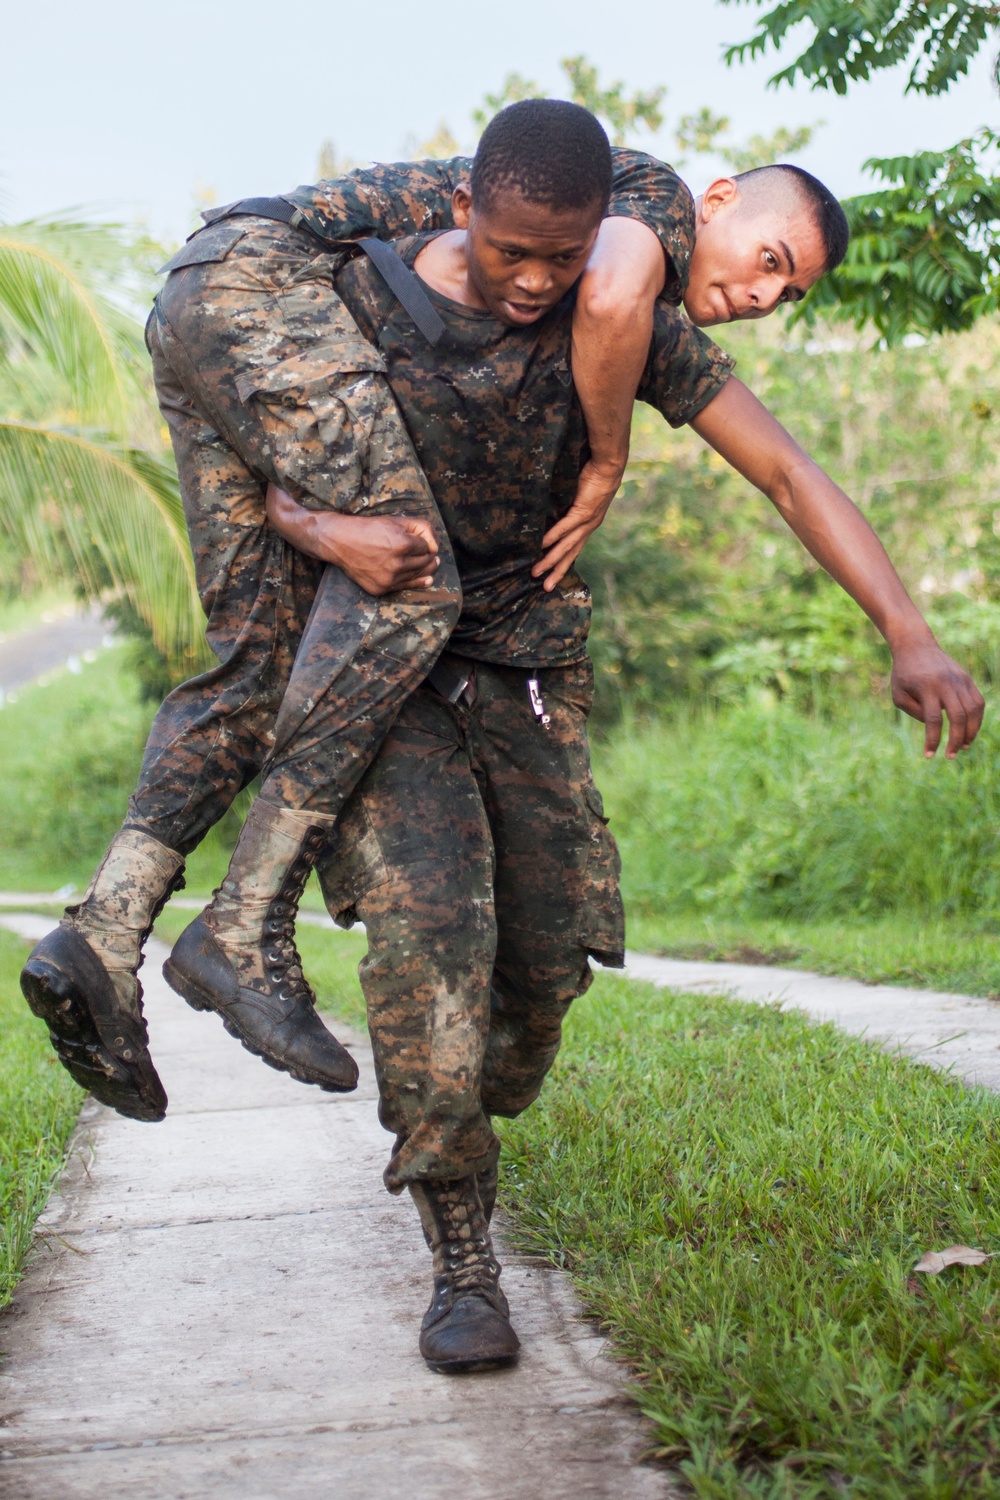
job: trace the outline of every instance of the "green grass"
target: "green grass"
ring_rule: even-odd
[[[958,1242],[1000,1251],[1000,1100],[795,1016],[721,1000],[678,995],[602,976],[572,1013],[567,1044],[540,1104],[505,1130],[508,1153],[507,1194],[521,1244],[569,1268],[589,1308],[606,1326],[637,1373],[639,1401],[654,1422],[660,1454],[679,1462],[698,1496],[730,1500],[808,1500],[845,1495],[871,1500],[942,1500],[1000,1494],[1000,1271],[993,1265],[918,1279],[912,1269],[922,1251]]]
[[[634,910],[643,914],[705,913],[800,920],[867,919],[889,912],[958,919],[986,930],[1000,931],[1000,727],[988,720],[979,742],[955,762],[923,760],[915,725],[869,706],[834,720],[806,715],[789,705],[737,707],[718,714],[692,712],[648,726],[624,726],[596,749],[597,771],[623,852],[625,888]]]
[[[988,994],[1000,992],[1000,734],[990,721],[973,750],[954,763],[924,761],[915,725],[873,707],[830,721],[780,704],[737,707],[716,714],[690,711],[654,725],[625,725],[595,746],[595,766],[621,849],[630,946],[695,957],[754,957],[882,981],[932,985]]]
[[[894,912],[871,918],[804,920],[753,917],[727,918],[711,912],[664,915],[629,912],[628,937],[630,948],[671,957],[756,964],[765,963],[860,979],[870,983],[895,984],[1000,998],[1000,938],[993,932],[978,931],[957,919],[929,918]]]
[[[44,1024],[31,1015],[19,991],[18,975],[28,950],[25,942],[0,929],[0,1308],[8,1302],[31,1245],[34,1223],[49,1194],[53,1179],[62,1166],[66,1144],[84,1096],[59,1064],[50,1046]]]
[[[51,891],[67,886],[83,891],[102,852],[124,817],[137,774],[154,706],[141,701],[137,681],[128,667],[125,647],[104,651],[78,675],[62,674],[45,685],[38,683],[20,689],[16,702],[0,707],[0,763],[4,768],[6,795],[0,831],[0,886],[8,890]],[[189,881],[195,889],[210,890],[224,872],[237,826],[230,815],[208,838],[189,863]]]

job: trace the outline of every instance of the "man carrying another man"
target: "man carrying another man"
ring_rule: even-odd
[[[589,955],[620,964],[624,941],[615,852],[590,773],[585,731],[592,679],[585,647],[590,605],[583,584],[567,569],[603,510],[591,499],[571,505],[589,437],[570,376],[572,290],[591,253],[611,187],[611,155],[599,126],[585,111],[553,101],[527,101],[499,115],[484,134],[468,187],[454,191],[454,232],[417,237],[397,247],[401,269],[415,268],[447,335],[433,348],[369,259],[351,260],[335,283],[364,336],[378,349],[453,546],[464,602],[444,658],[427,683],[407,695],[380,753],[345,810],[322,870],[329,905],[346,921],[357,911],[368,927],[370,951],[363,968],[385,1123],[397,1136],[386,1184],[413,1193],[435,1259],[435,1294],[420,1341],[425,1357],[438,1370],[465,1369],[512,1359],[517,1350],[488,1233],[498,1147],[488,1117],[516,1114],[535,1098],[558,1047],[562,1016],[590,981]],[[983,704],[971,682],[937,647],[866,522],[731,374],[731,361],[666,302],[659,302],[644,344],[639,393],[677,424],[687,421],[773,500],[801,540],[871,616],[893,648],[895,701],[926,720],[931,749],[943,704],[951,720],[950,754],[975,737]],[[669,290],[701,323],[758,315],[807,289],[844,248],[828,194],[804,174],[776,169],[712,188],[695,207],[679,184]],[[238,905],[267,898],[243,887],[227,892],[182,936],[166,968],[171,983],[196,1004],[227,1011],[233,986],[219,929],[239,921]],[[301,509],[289,495],[271,492],[267,511],[293,547],[337,562],[328,534],[341,518]],[[319,681],[334,638],[313,619],[294,666],[307,684]]]

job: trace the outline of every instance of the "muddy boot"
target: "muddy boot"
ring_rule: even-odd
[[[499,1163],[498,1158],[492,1165],[477,1172],[476,1179],[480,1200],[487,1223],[491,1223],[494,1211],[498,1189],[498,1169]]]
[[[137,975],[146,938],[170,894],[182,885],[183,857],[139,830],[125,827],[113,840],[81,903],[67,908],[62,923],[36,946],[21,973],[21,987],[32,1011],[47,1023],[55,1051],[74,1079],[103,1103],[129,1118],[159,1122],[166,1113],[167,1097],[149,1055],[147,1030],[142,1009],[142,988]]]
[[[274,806],[258,798],[252,805],[225,878],[209,906],[181,935],[162,971],[170,986],[196,1009],[217,1011],[229,1032],[269,1065],[329,1091],[352,1091],[358,1084],[358,1065],[321,1022],[315,1008],[315,996],[304,977],[293,934],[297,908],[309,874],[330,833],[333,820]]]
[[[434,1296],[422,1322],[419,1349],[431,1369],[439,1373],[473,1372],[515,1363],[520,1343],[510,1323],[508,1303],[499,1286],[499,1271],[475,1176],[448,1181],[420,1181],[408,1185],[419,1212],[425,1237],[434,1257]]]

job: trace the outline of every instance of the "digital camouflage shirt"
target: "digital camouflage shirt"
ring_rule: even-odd
[[[338,273],[335,284],[363,334],[381,351],[391,385],[451,539],[463,590],[463,611],[449,643],[459,654],[500,665],[537,668],[567,665],[584,657],[590,618],[590,591],[572,569],[551,594],[530,573],[542,552],[543,533],[570,507],[587,450],[586,428],[570,373],[573,292],[533,325],[513,327],[425,288],[447,327],[446,336],[433,348],[418,330],[367,257],[359,256]],[[674,427],[688,422],[720,391],[734,362],[673,307],[661,300],[656,305],[650,355],[637,396],[659,409]],[[409,267],[433,235],[422,235],[397,242],[397,252]]]
[[[385,241],[454,227],[451,199],[455,187],[471,177],[472,157],[459,156],[446,161],[428,160],[411,163],[378,163],[314,185],[301,186],[283,197],[300,208],[304,222],[324,239],[349,240],[371,236]],[[629,217],[644,223],[657,234],[666,255],[667,277],[662,297],[678,305],[687,285],[695,228],[695,215],[692,194],[671,167],[652,156],[623,148],[613,148],[613,181],[608,216]]]

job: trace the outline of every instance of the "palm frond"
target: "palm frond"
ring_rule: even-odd
[[[42,361],[58,375],[65,388],[67,402],[80,421],[124,432],[137,404],[148,401],[141,331],[127,297],[130,281],[127,246],[112,228],[53,219],[0,226],[0,339],[7,362],[26,358]]]
[[[141,617],[149,624],[156,647],[187,674],[210,659],[203,641],[204,619],[198,599],[175,476],[169,463],[92,434],[0,418],[0,534],[49,581],[70,579],[94,597],[109,588],[123,591]]]

